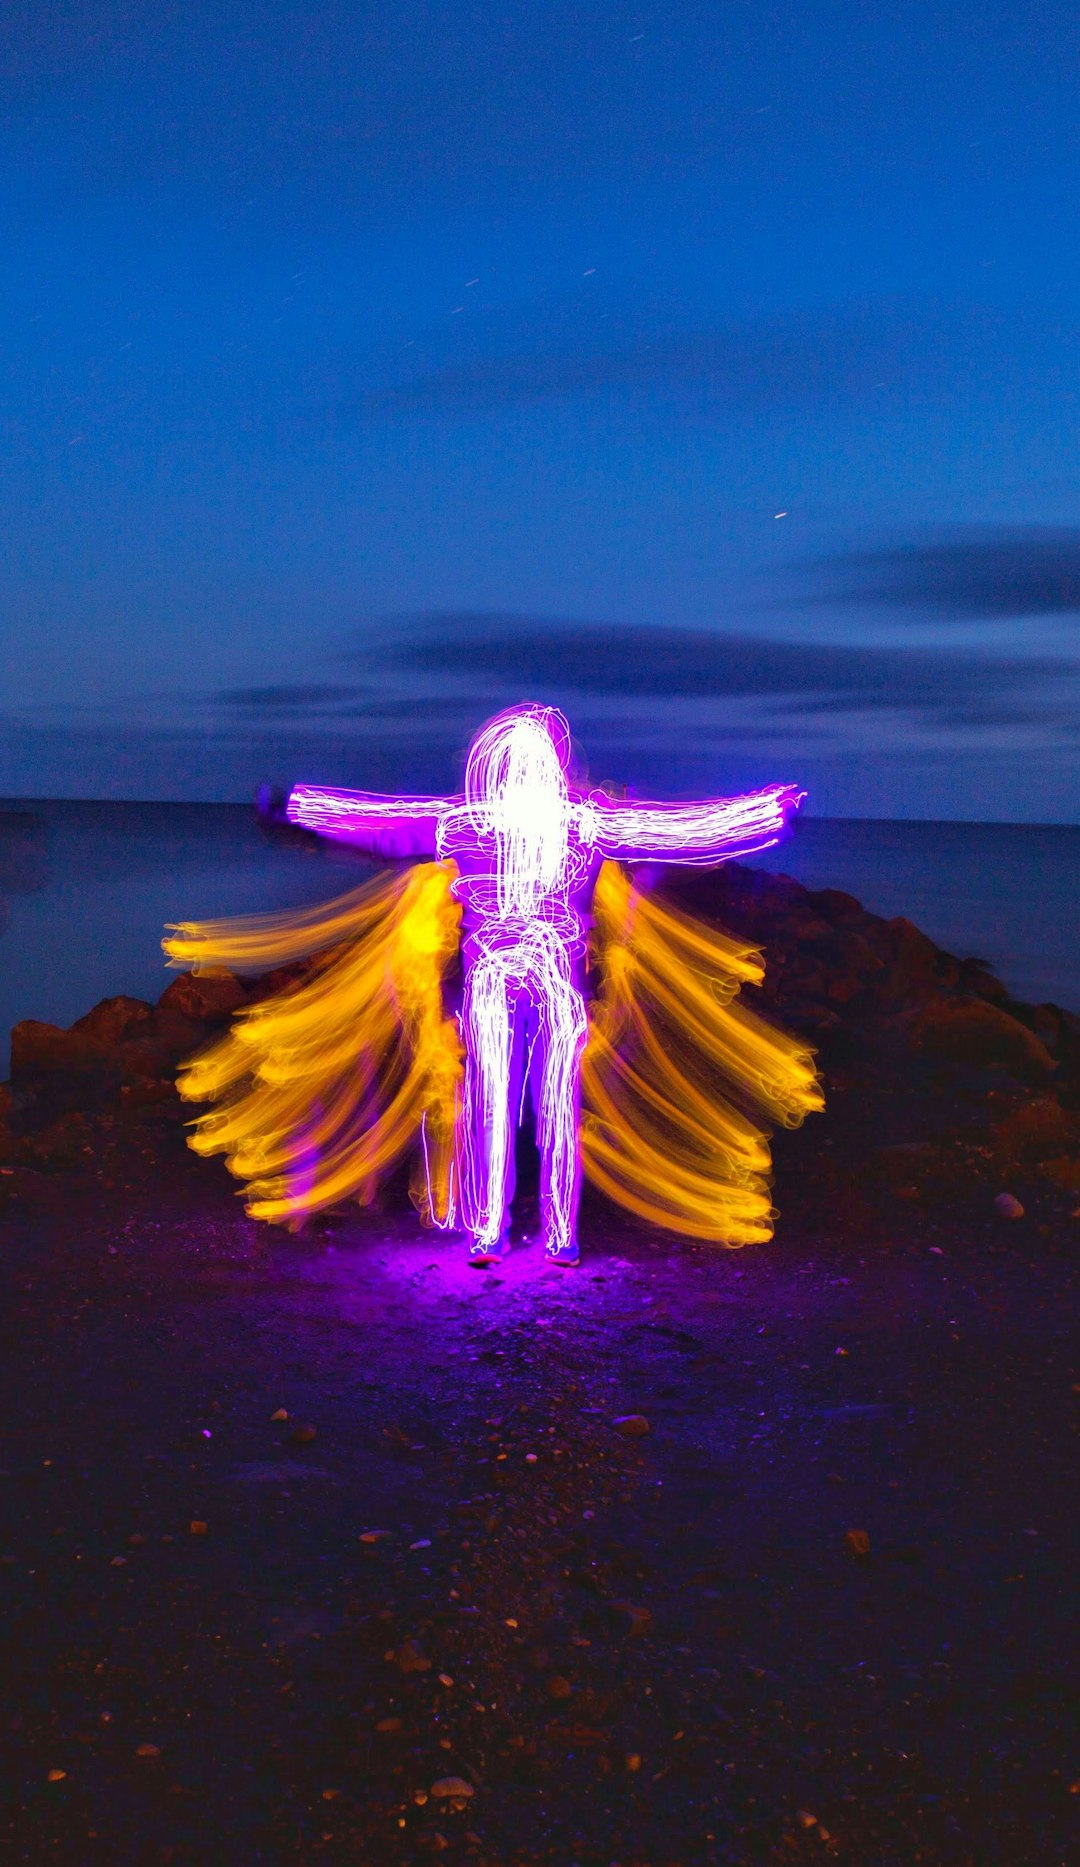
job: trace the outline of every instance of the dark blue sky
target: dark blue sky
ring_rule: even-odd
[[[1080,819],[1080,545],[1077,15],[1074,5],[1014,3],[611,4],[266,4],[22,0],[0,23],[2,165],[0,688],[0,794],[245,797],[262,777],[444,785],[467,730],[505,698],[558,697],[570,713],[594,772],[676,792],[795,777],[827,813]]]

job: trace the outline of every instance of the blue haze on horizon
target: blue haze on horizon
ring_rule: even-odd
[[[0,468],[6,549],[0,562],[0,796],[245,799],[262,779],[444,788],[472,726],[505,701],[535,695],[564,704],[595,774],[675,794],[797,778],[818,815],[1080,822],[1080,540],[1077,12],[1061,0],[762,4],[409,4],[74,0],[51,10],[24,1],[0,21],[0,217],[7,265],[0,311]]]

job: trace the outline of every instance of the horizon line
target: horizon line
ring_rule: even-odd
[[[0,811],[10,805],[87,805],[123,808],[182,808],[195,809],[218,808],[257,810],[255,798],[190,799],[180,798],[116,798],[28,795],[11,794],[0,796]],[[1080,817],[1073,821],[1020,818],[923,817],[818,813],[811,810],[802,812],[796,821],[859,823],[908,823],[938,826],[948,824],[978,827],[1061,829],[1080,828]],[[790,839],[786,838],[772,846],[780,848]]]

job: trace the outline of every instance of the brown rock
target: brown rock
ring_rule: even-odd
[[[126,1085],[144,1085],[160,1081],[167,1078],[171,1080],[175,1073],[175,1060],[150,1037],[143,1039],[138,1039],[120,1046],[117,1059],[120,1073]]]
[[[573,1688],[571,1682],[561,1675],[555,1674],[550,1677],[547,1682],[547,1693],[553,1700],[565,1700],[572,1696]]]
[[[998,1006],[980,999],[955,999],[938,997],[926,1004],[909,1030],[913,1046],[952,1062],[984,1068],[1001,1068],[1025,1081],[1045,1079],[1057,1066],[1041,1040],[1016,1018]]]
[[[143,1001],[120,995],[102,1001],[68,1030],[37,1020],[25,1020],[14,1027],[11,1038],[12,1082],[24,1104],[23,1112],[35,1125],[70,1110],[113,1099],[122,1084],[156,1082],[173,1077],[177,1062],[207,1041],[207,1029],[174,1012],[162,1014]]]
[[[941,952],[932,940],[904,916],[896,916],[887,921],[886,930],[896,962],[912,977],[936,977]]]
[[[254,1003],[284,991],[308,977],[315,965],[315,959],[306,959],[285,965],[246,982],[249,994],[248,1002]]]
[[[119,994],[101,1001],[89,1012],[75,1021],[70,1028],[71,1033],[77,1033],[102,1050],[113,1051],[126,1039],[139,1035],[141,1029],[152,1016],[153,1008],[149,1002]]]
[[[1055,1005],[1048,1003],[1043,1003],[1028,1009],[1025,1015],[1025,1021],[1050,1051],[1056,1051],[1066,1031],[1062,1015]]]
[[[434,1782],[431,1787],[431,1795],[437,1799],[464,1800],[470,1799],[474,1794],[473,1786],[460,1776],[447,1776]]]
[[[183,1013],[174,1005],[157,1008],[145,1040],[153,1055],[164,1059],[170,1071],[178,1062],[206,1044],[211,1027],[206,1022],[199,1022]],[[135,1046],[130,1044],[124,1049],[133,1051]]]
[[[844,891],[832,888],[808,891],[807,898],[814,908],[830,922],[839,925],[863,922],[869,918],[865,909],[857,899]]]
[[[650,1425],[648,1419],[640,1414],[629,1414],[618,1416],[612,1420],[612,1425],[615,1431],[628,1438],[637,1438],[646,1436],[650,1431]]]
[[[18,1144],[10,1125],[10,1120],[13,1113],[14,1103],[13,1093],[8,1083],[0,1083],[0,1163],[8,1163],[16,1157]]]
[[[804,908],[789,915],[790,929],[794,936],[797,948],[822,946],[832,942],[834,938],[834,930],[829,922]]]
[[[73,1111],[103,1104],[115,1096],[122,1082],[118,1057],[98,1047],[79,1031],[68,1031],[38,1020],[25,1020],[14,1026],[11,1035],[11,1078],[20,1126],[37,1128]]]
[[[34,1161],[48,1166],[69,1166],[84,1158],[88,1149],[87,1137],[88,1129],[84,1115],[77,1110],[63,1115],[27,1140],[26,1147]]]
[[[865,1173],[872,1181],[896,1191],[903,1189],[915,1194],[914,1180],[923,1179],[929,1170],[939,1166],[942,1158],[940,1149],[927,1140],[889,1144],[875,1149],[867,1161]]]
[[[431,1670],[432,1662],[414,1638],[406,1638],[396,1652],[396,1663],[403,1674],[421,1673]]]
[[[233,974],[223,969],[209,969],[198,974],[184,973],[173,980],[158,1001],[158,1012],[177,1012],[197,1023],[218,1023],[224,1021],[249,1000],[250,994],[246,985]]]
[[[14,1026],[11,1033],[11,1081],[15,1085],[50,1076],[94,1076],[102,1070],[103,1054],[98,1046],[85,1036],[38,1020],[23,1020]]]
[[[1003,1005],[1008,1002],[1008,991],[981,959],[970,959],[961,962],[960,983],[963,990],[991,1003]]]
[[[1074,1137],[1080,1142],[1080,1130],[1075,1117],[1070,1117],[1053,1096],[1042,1096],[1027,1099],[992,1128],[994,1140],[1003,1155],[1023,1160],[1067,1150],[1069,1143]]]
[[[611,1604],[611,1614],[632,1637],[641,1635],[648,1631],[653,1621],[652,1611],[647,1607],[620,1601]]]
[[[944,958],[935,944],[905,917],[898,916],[886,923],[887,950],[892,960],[887,973],[879,988],[879,996],[883,1004],[898,1006],[923,999],[936,990],[940,983],[940,965]]]
[[[1080,1154],[1072,1156],[1065,1155],[1043,1161],[1039,1165],[1041,1173],[1054,1184],[1067,1192],[1080,1192]]]

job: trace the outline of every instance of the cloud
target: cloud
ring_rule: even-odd
[[[417,618],[415,636],[398,652],[413,667],[476,682],[514,697],[533,690],[540,698],[583,695],[662,700],[761,697],[779,701],[789,713],[907,709],[931,718],[964,709],[969,722],[997,722],[1030,687],[1053,687],[1060,704],[1062,679],[1073,671],[1050,658],[1005,659],[940,650],[859,647],[775,640],[677,628],[572,623],[524,617],[480,616],[467,613]]]
[[[355,406],[365,416],[428,412],[468,412],[553,399],[661,387],[680,394],[692,388],[698,408],[723,410],[774,409],[860,399],[885,371],[893,381],[911,347],[912,321],[888,307],[795,314],[734,325],[672,331],[663,307],[642,308],[616,325],[599,327],[564,308],[540,307],[515,330],[478,328],[471,353],[437,361],[393,384],[369,390]]]
[[[211,698],[211,705],[222,711],[229,723],[245,723],[267,728],[279,724],[287,727],[354,724],[372,732],[422,731],[426,736],[460,731],[463,720],[471,715],[467,698],[413,694],[410,698],[369,686],[317,683],[277,684],[222,689]]]
[[[219,704],[229,711],[242,717],[263,719],[304,717],[330,710],[337,712],[343,703],[354,701],[363,689],[322,683],[303,683],[230,688],[221,690],[216,697]]]
[[[1031,526],[1019,528],[985,526],[939,537],[912,541],[878,551],[836,557],[820,561],[813,569],[825,575],[828,587],[811,602],[906,610],[920,616],[969,623],[1020,617],[1050,617],[1080,612],[1080,528]]]

